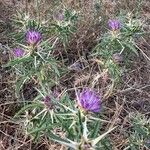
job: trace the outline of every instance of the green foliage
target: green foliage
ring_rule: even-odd
[[[10,37],[13,38],[13,39],[16,43],[23,44],[25,43],[25,35],[27,31],[27,30],[32,29],[39,31],[42,33],[45,33],[46,31],[46,24],[44,23],[42,23],[37,20],[33,18],[34,19],[30,19],[30,15],[29,14],[21,13],[23,12],[18,12],[16,16],[14,17],[13,21],[14,25],[14,29],[15,28],[13,33],[10,33]]]
[[[138,57],[138,50],[137,50],[135,41],[138,36],[139,32],[141,35],[142,31],[142,26],[139,20],[134,18],[130,18],[127,16],[122,16],[121,20],[120,18],[121,24],[121,28],[120,30],[108,31],[108,33],[105,33],[101,39],[100,39],[98,44],[97,45],[94,49],[95,54],[91,54],[94,55],[96,57],[98,57],[103,60],[104,63],[103,63],[102,67],[109,70],[110,77],[114,80],[118,82],[122,78],[120,78],[122,74],[122,68],[120,64],[123,62],[125,64],[127,63],[130,57],[134,54],[136,54]],[[118,59],[120,62],[116,62],[116,60],[112,56],[116,54],[121,55],[119,56],[124,58],[123,59],[122,61],[120,61],[118,57]]]
[[[14,40],[14,46],[22,48],[25,52],[24,56],[20,58],[15,58],[9,62],[6,66],[11,66],[15,69],[18,76],[17,85],[17,92],[19,92],[23,84],[27,81],[31,79],[35,79],[38,82],[47,83],[45,82],[50,82],[55,83],[54,79],[59,78],[66,70],[65,68],[58,58],[53,55],[54,51],[55,42],[58,40],[57,37],[54,43],[50,43],[49,38],[49,26],[48,24],[44,24],[34,19],[31,20],[29,16],[19,13],[15,21],[14,19],[15,26],[16,28],[16,32],[12,33],[11,35]],[[41,33],[42,35],[42,41],[35,46],[29,45],[26,40],[26,34],[28,30],[35,30]],[[65,32],[68,34],[69,30]],[[72,20],[72,19],[73,18],[69,19]]]
[[[150,149],[150,128],[149,130],[150,124],[150,119],[146,118],[143,114],[139,114],[140,113],[136,114],[135,113],[132,117],[131,115],[132,126],[133,124],[133,130],[132,130],[130,135],[129,136],[129,145],[131,150],[137,150],[146,149]]]
[[[68,43],[70,35],[76,31],[76,27],[75,27],[77,19],[77,14],[73,11],[65,9],[60,15],[63,15],[64,17],[62,21],[57,20],[49,22],[39,22],[40,19],[36,18],[32,18],[31,20],[29,14],[19,13],[19,11],[16,17],[15,17],[13,21],[14,21],[15,32],[10,34],[11,36],[14,40],[14,47],[18,47],[23,49],[25,51],[25,55],[21,58],[16,58],[11,61],[7,64],[7,66],[11,66],[15,69],[18,76],[17,85],[16,90],[17,88],[17,92],[19,92],[23,84],[27,81],[31,79],[35,80],[39,83],[49,83],[51,82],[53,86],[56,82],[54,80],[60,77],[67,71],[65,66],[63,64],[61,59],[54,55],[55,51],[54,47],[56,46],[56,42],[60,40],[62,41],[64,46]],[[34,30],[39,32],[42,34],[42,38],[41,42],[34,46],[28,44],[26,40],[26,35],[28,30]],[[55,36],[56,34],[55,40],[54,42],[50,42],[50,36]],[[55,31],[55,33],[52,32]]]
[[[76,29],[77,31],[76,26],[78,17],[76,12],[75,11],[64,9],[66,10],[61,11],[63,12],[58,13],[58,17],[54,20],[57,20],[51,25],[53,30],[54,30],[55,33],[60,39],[63,43],[64,47],[69,41],[69,39],[72,34],[75,33]],[[61,17],[61,21],[59,17],[61,14],[62,19]]]
[[[45,90],[41,91],[39,91],[40,95],[32,102],[31,102],[26,105],[15,115],[14,119],[22,119],[25,127],[26,133],[34,138],[34,140],[39,140],[41,137],[46,136],[50,139],[65,145],[69,147],[74,149],[78,149],[82,148],[88,144],[88,142],[90,146],[92,149],[92,147],[97,149],[102,148],[109,147],[110,143],[105,137],[108,133],[112,131],[113,129],[108,130],[106,133],[100,133],[99,131],[101,127],[102,122],[99,119],[99,114],[94,114],[90,113],[86,114],[76,107],[76,101],[72,101],[68,96],[68,94],[66,94],[59,98],[54,98],[52,93],[49,95],[50,99],[48,104],[45,100],[46,96]],[[61,130],[60,134],[65,135],[65,138],[57,135],[57,130]],[[51,104],[51,107],[48,106]]]
[[[24,84],[25,79],[31,79],[35,78],[35,80],[45,83],[46,82],[52,82],[54,83],[53,79],[57,76],[61,76],[61,72],[57,69],[62,67],[61,66],[54,58],[50,58],[45,55],[44,54],[43,52],[39,51],[40,52],[35,52],[34,55],[29,56],[25,56],[22,58],[16,58],[16,59],[9,62],[7,66],[13,66],[15,68],[16,72],[19,76],[18,81],[17,80],[18,84],[20,81],[20,85],[21,87],[23,82]],[[20,87],[16,87],[19,89],[20,89]],[[62,68],[61,70],[63,71]]]

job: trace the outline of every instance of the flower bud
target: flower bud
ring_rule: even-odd
[[[115,55],[114,53],[112,57],[114,62],[118,64],[122,63],[124,59],[123,60],[123,56],[119,53],[115,53]]]
[[[24,50],[23,50],[20,48],[15,48],[13,51],[15,57],[22,57],[24,54]]]
[[[41,40],[42,36],[40,32],[33,30],[29,30],[26,34],[26,39],[27,43],[31,45],[35,45],[39,43]]]
[[[121,28],[121,24],[119,20],[114,20],[116,19],[112,20],[109,20],[108,23],[109,28],[113,31],[118,30]]]

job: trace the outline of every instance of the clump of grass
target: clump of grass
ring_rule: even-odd
[[[129,136],[129,147],[132,149],[130,150],[141,149],[149,149],[150,147],[150,143],[149,139],[150,135],[149,130],[150,120],[145,115],[137,113],[138,114],[135,114],[131,115],[131,121],[133,126],[131,132]]]

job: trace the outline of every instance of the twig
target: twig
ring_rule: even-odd
[[[7,134],[4,132],[0,130],[0,134],[1,133],[10,138],[15,140],[16,141],[21,142],[19,143],[25,144],[23,141],[19,140],[8,134]]]
[[[129,88],[119,91],[121,90],[117,91],[117,95],[119,93],[123,94],[122,93],[130,92],[128,91],[134,90],[138,90],[136,91],[144,89],[148,87],[150,87],[150,85],[144,85],[146,86],[134,87],[136,86],[130,87]]]
[[[136,49],[137,47],[143,55],[145,57],[150,61],[150,59],[143,51],[143,50],[136,45],[135,44]]]

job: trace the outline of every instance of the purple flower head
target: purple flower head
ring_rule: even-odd
[[[56,90],[53,90],[52,94],[53,98],[59,100],[60,98],[60,92],[59,91],[55,89]]]
[[[50,97],[48,96],[47,96],[42,100],[44,100],[44,104],[50,109],[52,108],[52,102]]]
[[[124,59],[122,55],[119,53],[114,53],[112,56],[114,62],[116,62],[118,64],[122,63]]]
[[[108,25],[111,30],[117,30],[121,28],[121,24],[119,20],[117,20],[113,19],[115,20],[110,20],[108,21]]]
[[[96,113],[100,112],[101,104],[101,99],[100,95],[99,95],[94,91],[90,89],[86,89],[84,90],[80,93],[78,97],[79,105],[84,109],[87,111],[90,111]]]
[[[15,48],[13,51],[15,57],[22,57],[24,54],[24,50],[23,50],[20,48]]]
[[[26,40],[28,44],[34,45],[40,42],[42,38],[42,36],[40,32],[33,30],[29,30],[26,34]]]
[[[64,15],[60,13],[61,14],[57,14],[56,16],[56,20],[61,21],[65,20],[64,19]]]
[[[65,17],[64,12],[63,10],[58,10],[58,11],[54,13],[54,19],[56,19],[58,21],[63,21]]]
[[[64,15],[63,14],[59,14],[58,16],[58,20],[61,21],[65,20],[64,19]]]
[[[45,105],[50,109],[52,109],[54,105],[53,100],[54,99],[55,100],[59,100],[60,99],[59,95],[61,94],[57,91],[55,89],[52,93],[51,91],[51,94],[50,94],[46,96],[45,96],[43,100]]]

